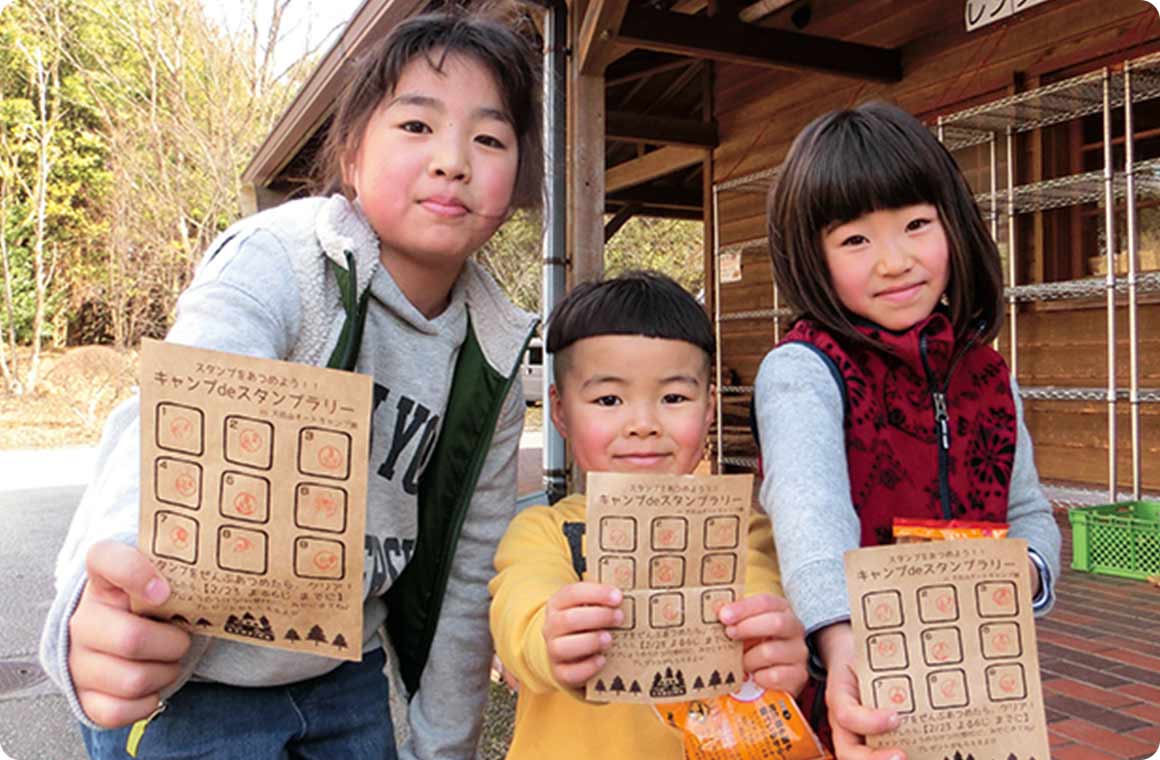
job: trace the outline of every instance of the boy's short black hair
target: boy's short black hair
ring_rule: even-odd
[[[551,316],[547,335],[546,350],[555,356],[554,380],[559,385],[567,367],[566,350],[578,340],[608,335],[633,335],[683,341],[693,344],[705,352],[707,367],[716,350],[713,327],[703,308],[690,293],[668,276],[652,271],[630,271],[612,279],[580,284],[568,293],[556,307]]]

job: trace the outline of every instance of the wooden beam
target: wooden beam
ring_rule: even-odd
[[[602,75],[608,64],[625,53],[616,42],[620,26],[628,6],[628,0],[592,0],[589,4],[582,23],[579,35],[579,72],[584,75]]]
[[[608,112],[606,119],[606,139],[628,142],[635,142],[662,145],[676,145],[712,148],[719,144],[718,132],[716,123],[689,119],[664,118],[620,111]]]
[[[635,207],[635,216],[640,217],[666,218],[670,219],[693,220],[702,220],[702,214],[700,210],[677,209],[655,206],[645,205]]]
[[[702,207],[702,195],[698,190],[690,190],[674,187],[661,187],[652,186],[628,188],[605,197],[608,204],[618,203],[701,212]]]
[[[805,69],[860,79],[894,83],[903,79],[900,51],[783,30],[760,27],[731,20],[709,19],[653,10],[645,7],[632,7],[621,21],[618,42],[629,46],[700,58],[767,67]]]
[[[608,222],[604,225],[604,240],[605,246],[612,238],[623,226],[628,221],[637,213],[638,207],[634,205],[630,204],[619,209]]]
[[[704,160],[705,150],[700,148],[671,146],[658,149],[641,157],[618,164],[605,170],[605,193],[611,193],[658,178],[677,170],[700,163]]]

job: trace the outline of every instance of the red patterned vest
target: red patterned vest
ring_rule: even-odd
[[[781,343],[806,343],[818,351],[841,380],[845,406],[844,422],[846,450],[853,505],[860,518],[862,547],[892,543],[893,517],[1006,521],[1009,486],[1017,438],[1015,406],[1011,391],[1008,366],[996,351],[972,341],[956,352],[952,324],[943,313],[937,312],[913,327],[898,334],[869,324],[858,329],[881,345],[881,349],[838,341],[814,321],[800,320]]]

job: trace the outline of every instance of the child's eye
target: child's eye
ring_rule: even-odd
[[[619,405],[620,401],[619,397],[612,395],[605,395],[594,399],[593,403],[600,406],[609,407]]]
[[[932,223],[933,219],[922,217],[911,220],[906,226],[907,231],[914,231],[922,228]]]
[[[841,242],[840,246],[856,246],[863,245],[869,242],[867,238],[860,234],[856,234],[847,237]]]
[[[663,403],[668,404],[676,404],[686,402],[690,400],[688,396],[678,393],[668,393],[663,396]]]
[[[430,133],[431,129],[424,122],[414,120],[401,123],[400,128],[404,131],[415,134],[421,134]]]
[[[502,141],[495,137],[488,135],[481,135],[476,137],[476,142],[477,142],[488,147],[503,150],[506,146]]]

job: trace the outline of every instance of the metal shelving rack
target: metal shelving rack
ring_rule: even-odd
[[[1117,401],[1126,399],[1130,405],[1132,460],[1132,496],[1139,499],[1141,491],[1140,403],[1160,401],[1160,391],[1139,387],[1139,294],[1160,292],[1160,272],[1137,272],[1136,207],[1139,198],[1160,198],[1160,159],[1134,163],[1133,105],[1160,96],[1160,54],[1125,61],[1120,72],[1105,68],[939,118],[937,130],[950,151],[990,142],[992,161],[991,190],[975,196],[983,214],[992,219],[992,232],[996,233],[1000,217],[1007,218],[1008,260],[1006,289],[1011,372],[1018,372],[1018,304],[1105,296],[1106,307],[1108,380],[1106,389],[1084,388],[1029,387],[1021,389],[1024,399],[1101,402],[1107,405],[1108,433],[1108,498],[1114,501],[1117,495]],[[1105,276],[1021,285],[1017,284],[1016,216],[1101,201],[1104,207]],[[1029,131],[1097,114],[1103,114],[1104,169],[1017,186],[1014,182],[1015,136]],[[1129,326],[1129,386],[1126,393],[1117,387],[1115,346],[1117,296],[1126,295]],[[1116,201],[1123,201],[1127,211],[1126,233],[1128,269],[1126,277],[1116,274]],[[1122,174],[1115,171],[1112,143],[1112,112],[1122,107],[1125,125],[1125,162]],[[995,147],[1001,135],[1006,143],[1007,174],[1005,198],[1000,200],[995,169]]]
[[[1001,220],[1006,219],[1008,248],[1005,296],[1007,300],[1011,371],[1018,370],[1018,305],[1022,303],[1104,297],[1106,302],[1108,379],[1107,388],[1021,387],[1023,399],[1100,402],[1107,403],[1109,447],[1107,492],[1079,488],[1091,504],[1101,493],[1114,501],[1121,493],[1117,487],[1116,402],[1126,400],[1130,406],[1132,453],[1132,498],[1141,496],[1140,404],[1160,402],[1160,389],[1141,389],[1139,383],[1139,294],[1160,292],[1160,271],[1138,273],[1136,206],[1138,198],[1160,198],[1160,159],[1134,163],[1133,139],[1125,139],[1125,165],[1121,174],[1113,170],[1111,117],[1114,109],[1123,108],[1126,136],[1133,135],[1133,104],[1160,97],[1160,53],[1126,61],[1119,72],[1106,68],[941,117],[935,128],[940,139],[951,152],[984,144],[989,146],[990,190],[975,196],[985,220],[989,219],[993,238],[999,240]],[[1015,241],[1017,216],[1100,201],[1104,206],[1106,272],[1105,276],[1018,285]],[[1017,186],[1014,182],[1015,135],[1099,113],[1103,115],[1104,169]],[[768,243],[764,237],[722,246],[720,240],[719,197],[722,192],[765,192],[778,172],[776,167],[713,185],[714,234],[714,308],[718,347],[715,378],[721,394],[752,393],[752,386],[722,386],[721,322],[760,318],[772,319],[775,343],[780,337],[779,317],[788,316],[788,310],[779,307],[777,284],[773,283],[774,309],[722,313],[720,295],[720,262],[723,255]],[[1126,296],[1129,325],[1129,388],[1117,388],[1115,345],[1117,296]],[[1127,211],[1127,274],[1116,273],[1116,200],[1124,201]],[[723,455],[722,408],[717,404],[717,463],[754,468],[756,459]],[[999,193],[997,151],[1001,140],[1006,144],[1006,192]]]
[[[724,448],[723,404],[721,400],[724,396],[752,394],[755,386],[745,385],[739,386],[723,385],[721,323],[726,322],[759,319],[768,319],[772,322],[773,344],[780,340],[780,318],[790,315],[790,310],[781,307],[776,283],[771,276],[773,308],[723,313],[721,307],[720,271],[722,256],[733,253],[743,255],[743,251],[756,245],[767,246],[767,237],[756,238],[724,246],[720,245],[719,197],[722,192],[742,192],[754,194],[764,194],[778,174],[779,167],[772,167],[713,185],[714,255],[714,320],[717,348],[715,360],[715,380],[718,391],[718,402],[716,408],[715,454],[718,470],[725,464],[756,471],[757,459],[753,457],[725,456]]]

